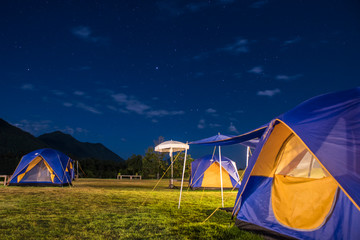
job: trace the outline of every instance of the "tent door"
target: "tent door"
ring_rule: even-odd
[[[48,167],[43,159],[40,161],[28,171],[25,173],[21,180],[21,182],[47,182],[52,183],[52,175],[50,172]]]
[[[218,162],[214,162],[204,173],[203,179],[202,182],[202,187],[219,188],[221,187],[220,178],[220,173],[219,175],[220,170],[220,166]],[[222,167],[222,173],[223,187],[226,188],[231,188],[233,187],[231,181],[229,173]]]
[[[285,226],[292,228],[306,230],[312,230],[321,227],[331,213],[335,203],[337,188],[337,183],[321,166],[318,161],[307,149],[299,138],[294,135],[290,135],[281,148],[277,156],[277,167],[274,176],[271,195],[271,203],[274,214],[279,223]]]

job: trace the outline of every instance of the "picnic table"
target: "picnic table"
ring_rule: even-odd
[[[0,178],[4,178],[3,182],[4,186],[8,183],[7,182],[9,176],[7,175],[0,175]]]
[[[124,175],[118,174],[117,176],[117,180],[118,179],[122,180],[122,178],[130,178],[131,181],[133,178],[139,178],[141,181],[142,177],[141,175]]]

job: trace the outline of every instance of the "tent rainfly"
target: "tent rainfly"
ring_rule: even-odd
[[[350,90],[318,96],[307,101],[271,121],[261,138],[250,160],[236,199],[233,214],[236,218],[236,224],[242,229],[263,231],[273,235],[278,234],[303,239],[359,239],[360,233],[360,101],[360,87]]]
[[[219,157],[215,155],[207,155],[198,159],[197,159],[191,163],[191,175],[189,180],[189,184],[192,189],[201,188],[221,188],[220,176],[220,172],[219,170],[220,166]],[[221,156],[222,162],[222,176],[223,188],[229,188],[231,189],[240,187],[240,181],[236,165],[236,163],[230,159],[224,156]]]
[[[198,144],[209,145],[213,145],[218,146],[219,158],[219,172],[220,184],[222,203],[222,207],[224,207],[223,194],[223,182],[222,169],[223,169],[222,165],[221,152],[221,148],[220,144],[217,144],[218,142],[224,140],[224,139],[228,139],[231,137],[229,136],[220,134],[219,132],[218,135],[213,136],[203,139],[196,141],[191,142],[190,144]]]
[[[73,179],[74,175],[74,171],[73,160],[64,154],[56,150],[47,148],[45,149],[36,150],[30,153],[23,156],[15,171],[10,180],[9,185],[17,185],[22,186],[26,185],[33,186],[59,186],[70,185]]]

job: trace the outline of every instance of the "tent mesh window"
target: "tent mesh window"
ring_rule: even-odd
[[[47,167],[44,162],[44,160],[42,160],[34,166],[30,171],[26,173],[22,179],[22,182],[51,182],[51,175]]]
[[[314,157],[306,148],[302,143],[295,135],[291,134],[289,138],[285,142],[279,154],[278,163],[279,164],[275,173],[275,174],[294,177],[309,178],[320,178],[329,177],[328,173],[324,170]]]

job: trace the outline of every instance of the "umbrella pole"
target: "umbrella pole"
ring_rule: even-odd
[[[171,176],[169,188],[172,188],[170,189],[174,188],[173,179],[173,150],[171,147],[170,151],[171,161]]]
[[[186,166],[187,150],[186,148],[185,152],[184,163],[183,167],[182,178],[180,192],[179,200],[178,209],[180,209],[181,198],[183,186],[184,176]]]
[[[220,170],[220,174],[221,190],[222,206],[224,209],[223,191],[223,183],[222,174],[222,170],[221,155],[221,148],[219,145],[219,156]]]

